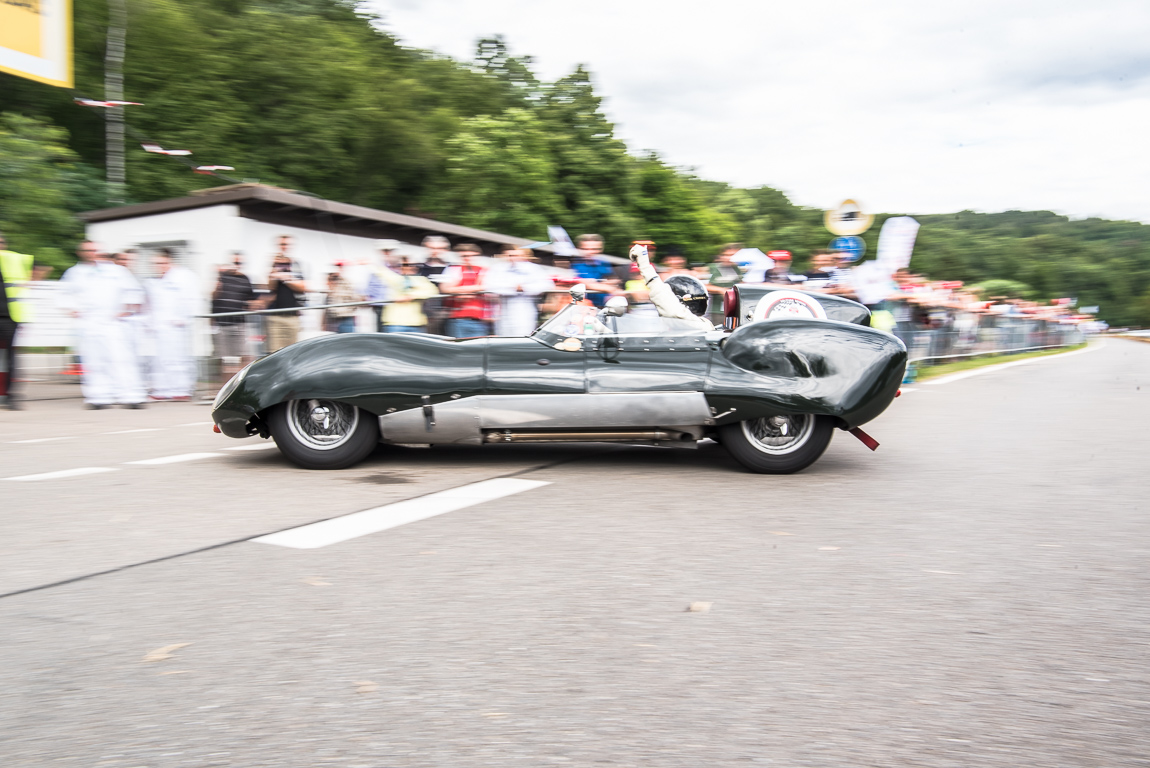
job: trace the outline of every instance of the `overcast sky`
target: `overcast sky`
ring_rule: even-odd
[[[653,148],[674,165],[694,167],[701,176],[744,186],[765,184],[786,191],[796,203],[826,208],[853,196],[869,210],[914,213],[1047,209],[1077,217],[1096,215],[1150,222],[1150,3],[1145,0],[1005,0],[837,2],[763,2],[723,0],[586,0],[564,3],[535,0],[370,0],[368,4],[384,16],[386,28],[407,44],[470,60],[477,38],[502,33],[515,55],[532,55],[542,78],[555,80],[581,63],[590,69],[619,135],[635,151]]]

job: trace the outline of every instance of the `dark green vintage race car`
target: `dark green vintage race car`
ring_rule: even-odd
[[[825,451],[835,428],[852,430],[866,442],[870,438],[856,429],[880,414],[895,398],[904,373],[907,349],[894,336],[868,327],[869,311],[861,305],[843,298],[761,286],[738,286],[725,295],[726,328],[703,332],[647,309],[615,305],[599,310],[572,302],[527,338],[486,337],[460,340],[424,334],[339,334],[302,341],[252,363],[227,383],[216,398],[212,415],[219,431],[231,437],[272,436],[286,457],[308,469],[342,469],[363,460],[379,444],[463,444],[573,442],[606,442],[693,448],[706,436],[721,442],[738,461],[754,472],[791,473],[809,466]]]

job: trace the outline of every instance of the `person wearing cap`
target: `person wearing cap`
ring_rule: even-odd
[[[792,262],[792,256],[790,252],[783,250],[770,251],[768,257],[774,261],[773,266],[768,269],[765,276],[765,282],[772,283],[780,283],[789,284],[793,282],[801,282],[792,279],[794,276],[790,274],[790,269]]]
[[[325,302],[330,305],[337,304],[347,304],[361,301],[362,297],[355,291],[351,283],[346,277],[345,262],[338,260],[335,264],[336,270],[329,272],[327,291]],[[350,306],[335,307],[325,310],[326,318],[325,326],[329,330],[339,333],[349,333],[355,331],[355,317],[358,307]]]
[[[16,369],[16,354],[14,342],[20,323],[28,322],[30,313],[27,301],[27,284],[33,277],[34,257],[6,249],[5,236],[0,232],[0,355],[4,356],[5,363],[0,370],[0,405],[16,411],[20,407],[15,399],[14,392]]]
[[[424,301],[439,294],[437,287],[427,278],[419,275],[419,263],[405,260],[400,267],[400,274],[390,278],[390,302],[383,308],[382,319],[384,332],[425,332],[428,320],[423,310]]]
[[[398,247],[402,244],[398,241],[393,239],[382,239],[376,241],[376,246],[379,253],[379,263],[381,267],[395,274],[399,274],[400,266],[402,259],[398,251]]]

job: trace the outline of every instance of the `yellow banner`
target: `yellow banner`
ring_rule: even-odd
[[[0,0],[0,71],[56,86],[73,87],[72,57],[72,15],[71,0]]]

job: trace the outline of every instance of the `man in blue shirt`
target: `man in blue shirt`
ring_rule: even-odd
[[[596,234],[584,234],[576,237],[576,245],[579,253],[572,259],[571,268],[581,279],[587,282],[603,284],[617,288],[620,283],[609,263],[597,257],[603,252],[604,246],[603,238]],[[590,293],[589,298],[595,306],[602,307],[608,297],[608,293]]]

